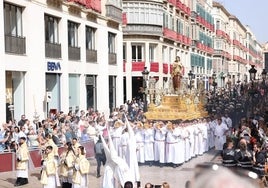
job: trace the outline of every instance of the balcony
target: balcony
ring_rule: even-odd
[[[168,74],[169,70],[168,69],[168,64],[167,63],[163,63],[163,72],[164,74]]]
[[[68,54],[69,60],[80,60],[80,55],[81,57],[80,52],[80,47],[75,47],[69,46],[68,49]]]
[[[159,63],[157,62],[151,62],[150,65],[150,71],[153,72],[159,72]]]
[[[193,11],[192,10],[190,15],[192,20],[195,21],[197,16],[198,16],[197,12]]]
[[[9,53],[20,54],[21,54],[21,55],[26,53],[26,46],[25,37],[16,36],[6,35],[5,36],[5,52]]]
[[[215,49],[214,52],[214,56],[223,56],[224,55],[224,51],[223,50]]]
[[[141,62],[132,62],[132,71],[136,71],[140,72],[144,70],[145,62],[139,61]]]
[[[86,9],[90,9],[95,11],[99,13],[101,13],[101,1],[87,0],[67,0],[68,5],[73,6],[81,7],[85,7]]]
[[[131,34],[138,34],[149,35],[162,36],[162,26],[148,25],[141,25],[129,24],[124,28],[123,29],[124,35]]]
[[[122,22],[122,9],[111,4],[106,4],[106,16],[109,17],[114,20],[120,23]]]
[[[86,62],[95,63],[97,62],[97,51],[96,50],[88,49],[86,51]]]
[[[49,42],[45,42],[45,57],[54,58],[61,58],[61,44],[53,43]]]
[[[176,0],[168,0],[168,2],[174,6],[176,6]]]
[[[117,54],[115,53],[109,53],[109,65],[116,65],[117,63],[116,58],[117,60]]]
[[[168,38],[173,40],[177,40],[177,33],[174,31],[170,29],[166,28],[164,28],[163,31],[163,35]]]

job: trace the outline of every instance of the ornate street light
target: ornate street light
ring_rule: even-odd
[[[251,87],[249,91],[249,93],[251,97],[251,114],[253,114],[254,108],[254,104],[253,99],[256,92],[256,89],[254,87],[254,82],[257,71],[255,68],[255,65],[251,65],[251,69],[249,71],[251,83]]]
[[[192,81],[194,77],[194,73],[193,75],[192,70],[190,70],[188,74],[189,79],[190,83],[189,87],[191,91],[192,87]]]
[[[143,90],[144,88],[143,93],[143,98],[144,106],[143,111],[146,112],[147,112],[148,108],[147,110],[147,82],[149,74],[149,70],[148,72],[147,67],[144,67],[144,70],[142,71],[143,81]]]
[[[249,71],[250,76],[250,80],[253,80],[251,81],[255,80],[255,78],[257,71],[255,68],[255,65],[251,65],[251,69]]]

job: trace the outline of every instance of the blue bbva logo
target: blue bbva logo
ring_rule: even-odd
[[[60,71],[61,69],[61,67],[60,62],[54,63],[56,62],[47,62],[47,71]]]

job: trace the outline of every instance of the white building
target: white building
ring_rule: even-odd
[[[14,119],[18,121],[21,115],[25,114],[28,119],[32,120],[35,112],[40,115],[40,119],[45,118],[50,111],[63,111],[66,113],[70,111],[76,111],[91,107],[105,113],[107,116],[112,108],[117,107],[123,103],[123,86],[122,33],[121,25],[122,11],[120,1],[110,0],[105,1],[59,0],[5,0],[0,5],[0,61],[0,107],[0,118],[3,122],[12,118],[9,108],[4,107],[14,104]]]

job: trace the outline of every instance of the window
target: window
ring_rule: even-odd
[[[220,21],[218,19],[216,22],[216,30],[219,30],[220,28]]]
[[[109,104],[110,112],[112,112],[115,107],[116,109],[117,104],[116,106],[116,76],[109,76]]]
[[[155,53],[156,45],[152,44],[150,44],[149,47],[149,60],[150,62],[154,62],[155,60]]]
[[[86,26],[86,49],[93,50],[95,49],[95,33],[96,29],[88,26]]]
[[[115,40],[116,34],[109,32],[108,35],[108,47],[109,53],[115,53],[116,52],[115,47]]]
[[[45,15],[45,40],[46,42],[55,43],[59,43],[58,34],[58,29],[59,19],[55,17],[49,15]]]
[[[169,48],[169,62],[173,62],[175,60],[174,55],[174,49],[173,48]]]
[[[68,22],[68,45],[72,47],[78,47],[78,29],[79,25],[76,23],[69,21]]]
[[[132,45],[132,62],[138,62],[143,61],[143,46],[141,45]]]
[[[5,33],[6,35],[17,36],[15,37],[22,36],[22,8],[17,6],[6,3],[4,5],[4,11]]]
[[[162,61],[165,63],[169,62],[168,59],[167,51],[167,47],[165,46],[163,46],[162,49]]]
[[[124,43],[123,48],[123,60],[126,61],[126,45]]]

